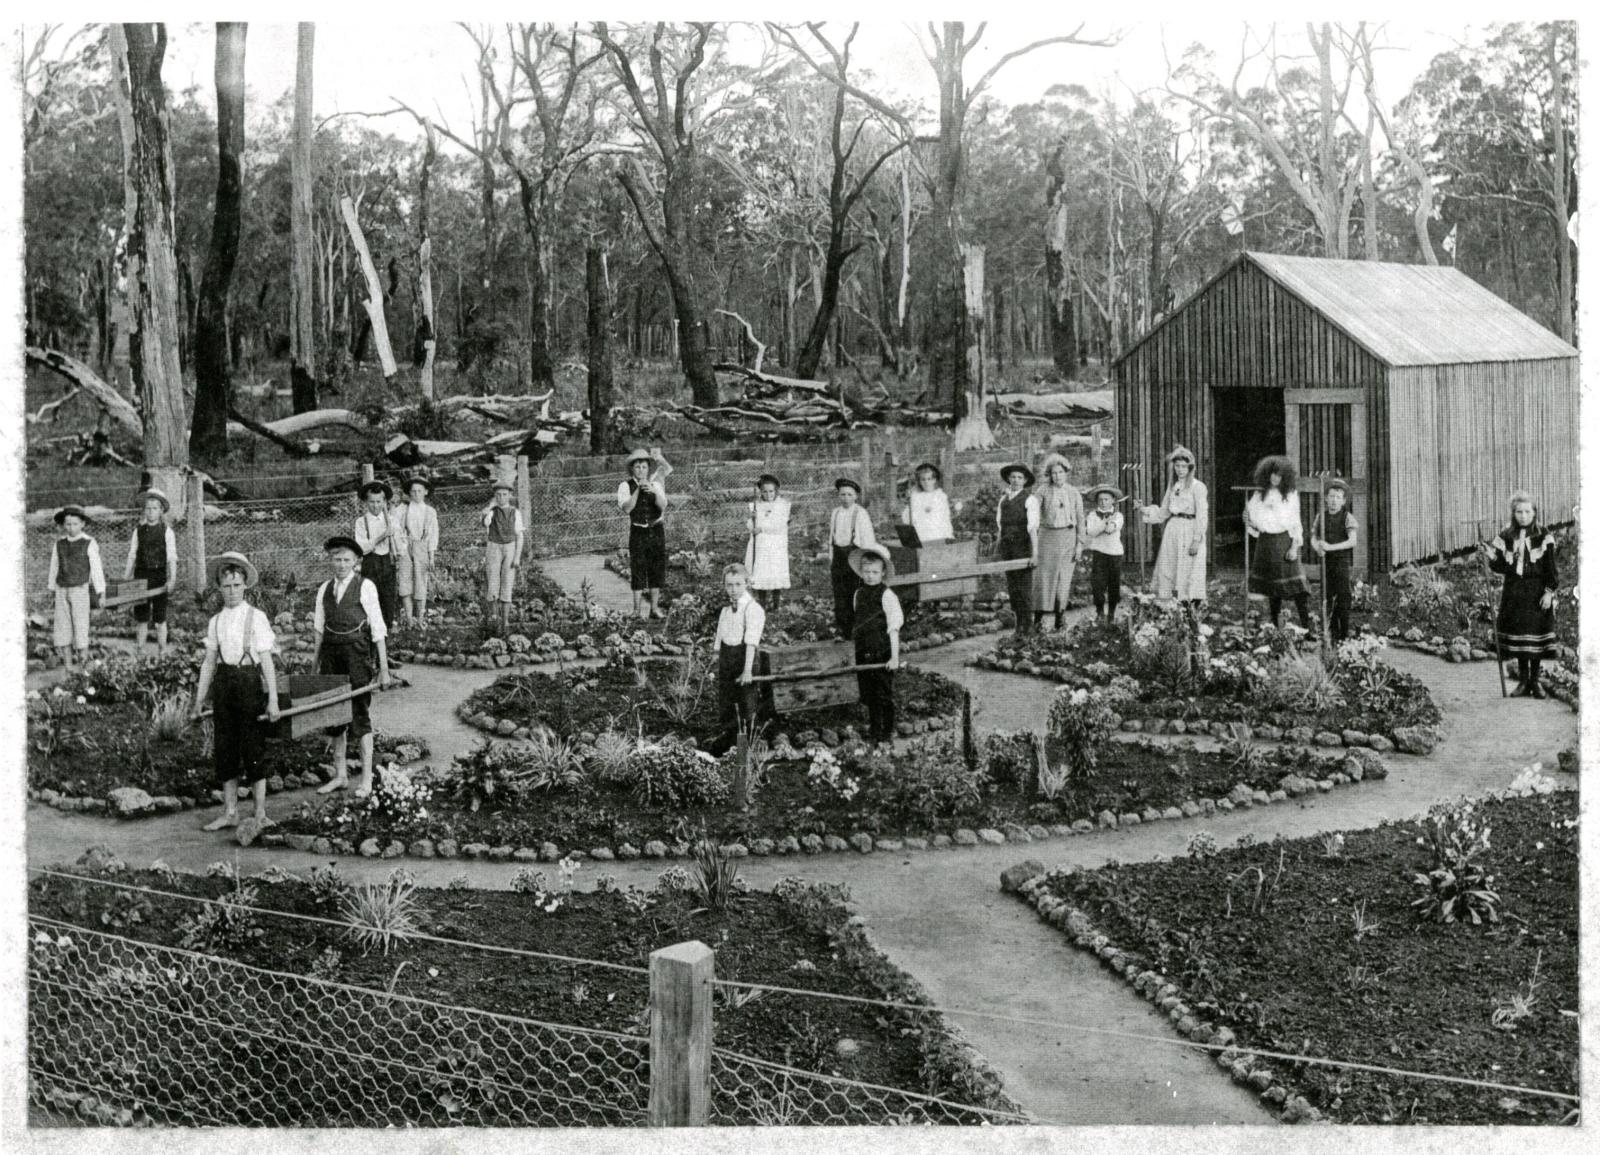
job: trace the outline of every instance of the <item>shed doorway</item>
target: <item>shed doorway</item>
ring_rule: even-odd
[[[1263,456],[1286,453],[1285,391],[1280,388],[1244,387],[1215,387],[1211,389],[1213,416],[1213,436],[1216,458],[1210,495],[1213,512],[1213,564],[1217,569],[1242,570],[1244,559],[1244,507],[1247,494],[1236,487],[1249,486],[1255,465]]]

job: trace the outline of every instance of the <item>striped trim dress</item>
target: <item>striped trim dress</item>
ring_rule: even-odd
[[[1493,549],[1489,559],[1491,571],[1503,575],[1504,582],[1495,626],[1502,655],[1533,658],[1553,658],[1556,641],[1554,609],[1541,608],[1544,592],[1557,590],[1556,544],[1553,536],[1541,529],[1518,528],[1505,530],[1491,541]]]

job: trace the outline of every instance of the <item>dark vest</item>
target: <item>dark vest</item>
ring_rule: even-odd
[[[90,538],[86,535],[74,541],[63,538],[57,540],[58,571],[56,584],[60,587],[76,587],[88,584],[92,578],[89,560],[89,550]]]
[[[659,518],[660,511],[654,491],[647,487],[641,489],[637,482],[630,479],[629,485],[638,492],[638,499],[631,514],[630,524],[637,527],[647,527]]]
[[[884,584],[872,586],[863,585],[856,592],[854,599],[853,636],[858,662],[879,662],[887,659],[889,652],[889,631],[883,606]]]
[[[142,523],[137,528],[137,548],[135,562],[135,571],[140,573],[165,575],[168,564],[166,545],[166,527],[162,522],[154,525]]]
[[[1000,498],[1000,531],[1002,536],[1027,535],[1027,504],[1028,495],[1025,490],[1013,497],[1007,495]]]
[[[495,507],[492,511],[492,517],[488,533],[488,540],[498,544],[509,544],[515,542],[515,521],[517,510],[513,507]]]
[[[334,581],[328,583],[323,594],[324,630],[336,640],[354,639],[358,634],[365,638],[368,626],[368,619],[360,601],[361,584],[365,579],[356,573],[351,579],[342,598],[334,599]]]

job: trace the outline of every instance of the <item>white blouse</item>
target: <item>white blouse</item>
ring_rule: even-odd
[[[1254,493],[1248,498],[1246,512],[1250,535],[1289,533],[1292,544],[1301,545],[1303,533],[1298,492],[1292,492],[1286,500],[1277,489],[1269,489],[1265,495]]]
[[[205,644],[206,654],[218,657],[224,664],[237,665],[244,661],[246,641],[248,636],[251,658],[259,663],[261,655],[272,651],[276,641],[270,622],[262,611],[242,601],[238,606],[222,609],[210,619]]]
[[[926,491],[918,489],[912,491],[902,517],[916,530],[919,537],[926,542],[941,542],[951,539],[955,536],[947,494],[941,489]]]
[[[766,611],[746,592],[735,606],[725,606],[719,617],[717,635],[719,645],[737,646],[743,644],[758,647],[764,628]]]

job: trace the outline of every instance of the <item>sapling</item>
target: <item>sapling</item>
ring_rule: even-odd
[[[1542,960],[1542,950],[1537,952],[1531,976],[1526,982],[1524,990],[1519,990],[1497,1004],[1492,1013],[1491,1022],[1499,1030],[1514,1031],[1521,1022],[1533,1016],[1538,1000],[1540,964]]]

